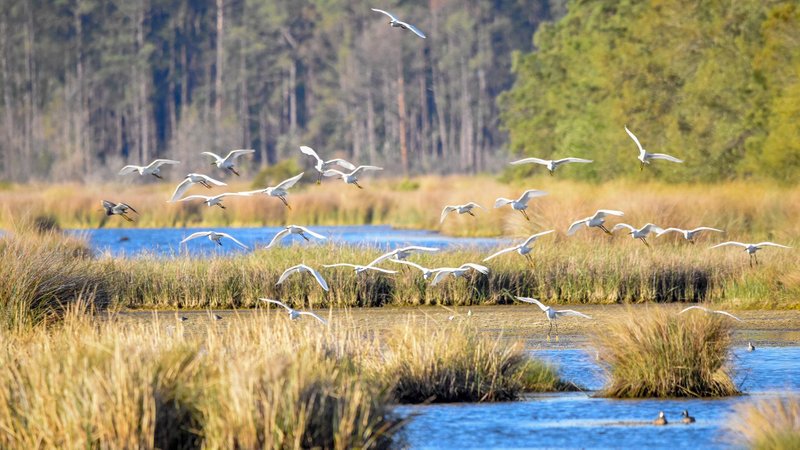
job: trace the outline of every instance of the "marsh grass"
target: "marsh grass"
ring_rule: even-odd
[[[800,396],[795,394],[787,397],[776,397],[744,403],[737,405],[727,424],[727,428],[732,434],[733,440],[738,444],[742,444],[748,448],[760,450],[786,450],[800,448]]]
[[[0,448],[243,448],[385,448],[398,443],[396,435],[405,423],[391,413],[393,403],[428,401],[433,393],[451,401],[488,401],[513,399],[533,387],[527,380],[557,378],[550,386],[563,385],[550,367],[524,354],[517,344],[487,337],[468,324],[404,323],[380,335],[357,327],[345,317],[324,327],[315,321],[290,321],[282,314],[261,313],[196,324],[190,328],[154,317],[152,321],[140,323],[91,319],[73,309],[59,325],[12,332],[0,331]],[[439,376],[418,366],[421,355],[427,364],[435,362]],[[409,367],[411,372],[398,372],[399,367]],[[415,376],[415,383],[400,383]],[[545,391],[548,387],[538,383],[537,388]]]
[[[730,319],[723,316],[694,311],[679,315],[677,310],[665,308],[652,308],[645,312],[629,312],[592,337],[602,363],[607,371],[609,381],[599,394],[604,397],[623,398],[714,397],[735,395],[740,394],[730,376],[728,366],[731,341]]]

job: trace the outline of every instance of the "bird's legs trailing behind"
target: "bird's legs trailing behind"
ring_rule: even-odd
[[[285,197],[281,196],[278,196],[278,197],[284,204],[287,208],[291,210],[291,206],[288,203]]]
[[[232,167],[228,168],[228,169],[237,176],[241,176],[240,175],[233,167]]]
[[[605,226],[606,225],[601,224],[597,226],[607,234],[610,235],[612,235],[611,231],[608,230]]]
[[[156,173],[152,173],[150,174],[157,178],[161,180],[163,180],[163,177]]]
[[[523,216],[524,216],[527,221],[530,221],[530,219],[528,215],[525,210],[521,209],[519,210]]]
[[[363,189],[363,187],[359,185],[360,184],[356,181],[355,181],[352,183],[360,189]]]

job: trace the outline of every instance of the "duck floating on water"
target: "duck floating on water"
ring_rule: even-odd
[[[654,419],[652,423],[653,425],[657,425],[659,426],[668,424],[668,422],[663,411],[660,411],[659,414],[658,418]]]
[[[689,415],[688,410],[684,410],[682,413],[682,423],[686,424],[690,424],[695,422],[695,418]]]

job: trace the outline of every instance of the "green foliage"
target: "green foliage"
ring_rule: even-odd
[[[509,133],[513,153],[542,157],[580,156],[596,160],[594,164],[571,175],[601,179],[619,176],[651,177],[653,171],[666,180],[720,180],[738,176],[768,178],[790,183],[800,175],[800,54],[797,49],[800,32],[800,7],[794,1],[688,2],[677,0],[647,1],[591,1],[575,0],[568,3],[568,14],[556,23],[540,27],[535,37],[536,51],[526,55],[516,54],[513,69],[518,78],[513,88],[501,97],[502,119]],[[672,154],[686,160],[685,164],[655,163],[639,174],[635,145],[622,128],[627,124],[649,151]]]

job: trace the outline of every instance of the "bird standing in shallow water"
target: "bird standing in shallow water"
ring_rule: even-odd
[[[663,411],[660,411],[659,414],[658,418],[654,419],[652,423],[653,425],[657,425],[659,426],[668,424],[668,422]]]
[[[684,410],[682,413],[682,423],[687,424],[695,423],[695,418],[689,415],[688,410]]]

